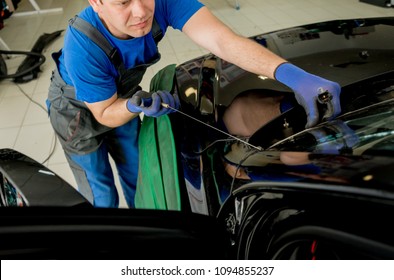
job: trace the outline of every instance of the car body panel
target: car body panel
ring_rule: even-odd
[[[199,259],[227,259],[226,250],[223,238],[224,234],[223,229],[215,218],[194,214],[175,211],[123,209],[110,209],[81,207],[77,208],[61,207],[10,207],[2,209],[0,220],[1,227],[0,236],[1,241],[0,250],[1,259],[55,259],[68,260],[72,259],[105,260],[111,259],[118,260]]]
[[[0,169],[1,199],[2,197],[1,205],[14,206],[58,206],[71,207],[75,206],[82,207],[91,207],[91,204],[68,183],[43,165],[29,157],[19,152],[12,149],[0,149]]]

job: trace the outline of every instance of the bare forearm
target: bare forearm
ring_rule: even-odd
[[[140,114],[132,113],[127,110],[126,103],[127,99],[116,98],[110,101],[112,102],[107,101],[96,103],[89,103],[91,104],[86,103],[87,106],[93,114],[97,121],[102,124],[109,127],[117,127],[122,125],[126,123]]]
[[[284,59],[278,56],[259,44],[252,40],[235,35],[237,38],[224,46],[220,48],[218,55],[223,59],[236,65],[252,73],[265,76],[269,78],[274,78],[274,73],[277,66],[285,61]],[[238,53],[240,55],[234,55],[234,53]]]
[[[184,26],[183,31],[195,42],[219,57],[240,67],[250,72],[268,77],[273,78],[274,72],[278,65],[286,61],[254,41],[248,38],[243,37],[233,32],[229,27],[225,25],[217,18],[213,16],[209,10],[204,7],[195,14]]]

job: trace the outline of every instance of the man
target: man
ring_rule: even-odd
[[[52,76],[48,99],[51,122],[59,138],[77,182],[80,192],[97,207],[118,207],[118,198],[108,157],[109,153],[114,160],[118,170],[121,184],[129,207],[134,207],[134,198],[138,167],[138,147],[139,113],[155,117],[170,113],[172,109],[164,108],[159,104],[167,103],[176,108],[180,105],[178,98],[170,93],[162,91],[151,93],[140,91],[138,86],[147,67],[160,59],[156,45],[169,26],[181,30],[196,43],[225,60],[231,62],[248,71],[278,80],[293,89],[297,100],[306,110],[308,117],[308,126],[314,125],[319,119],[316,103],[319,88],[330,91],[332,98],[333,109],[330,118],[340,113],[339,97],[340,89],[338,84],[323,79],[305,72],[248,39],[237,35],[215,17],[209,10],[196,0],[89,0],[90,6],[81,12],[78,17],[71,21],[65,37],[63,50],[53,56],[57,63],[57,68]]]

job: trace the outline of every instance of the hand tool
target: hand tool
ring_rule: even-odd
[[[215,127],[201,121],[179,110],[170,106],[170,105],[165,103],[161,103],[161,106],[165,107],[163,108],[168,108],[185,116],[213,129],[222,133],[230,137],[247,145],[259,151],[263,151],[262,147],[253,145],[244,140],[234,136],[219,129]]]
[[[320,121],[325,121],[329,119],[332,115],[334,110],[333,105],[331,102],[333,98],[332,94],[328,91],[323,89],[324,88],[318,88],[319,93],[317,98],[318,104],[319,115],[322,116]]]

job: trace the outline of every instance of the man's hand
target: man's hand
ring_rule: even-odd
[[[172,94],[166,91],[159,91],[151,93],[143,91],[138,91],[127,101],[126,105],[128,110],[133,113],[144,113],[144,115],[153,117],[157,117],[171,113],[173,110],[169,108],[166,108],[161,105],[163,103],[168,104],[172,108],[178,109],[180,103],[177,94],[172,95]]]
[[[278,66],[275,72],[275,79],[289,87],[294,91],[295,97],[299,104],[304,107],[307,117],[307,121],[306,128],[311,127],[318,123],[319,119],[326,119],[330,120],[339,115],[341,111],[340,100],[340,95],[341,89],[338,83],[333,82],[311,74],[301,69],[290,63],[283,63]],[[318,103],[324,104],[328,108],[323,116],[319,116]],[[318,96],[325,93],[325,99],[323,100]]]

